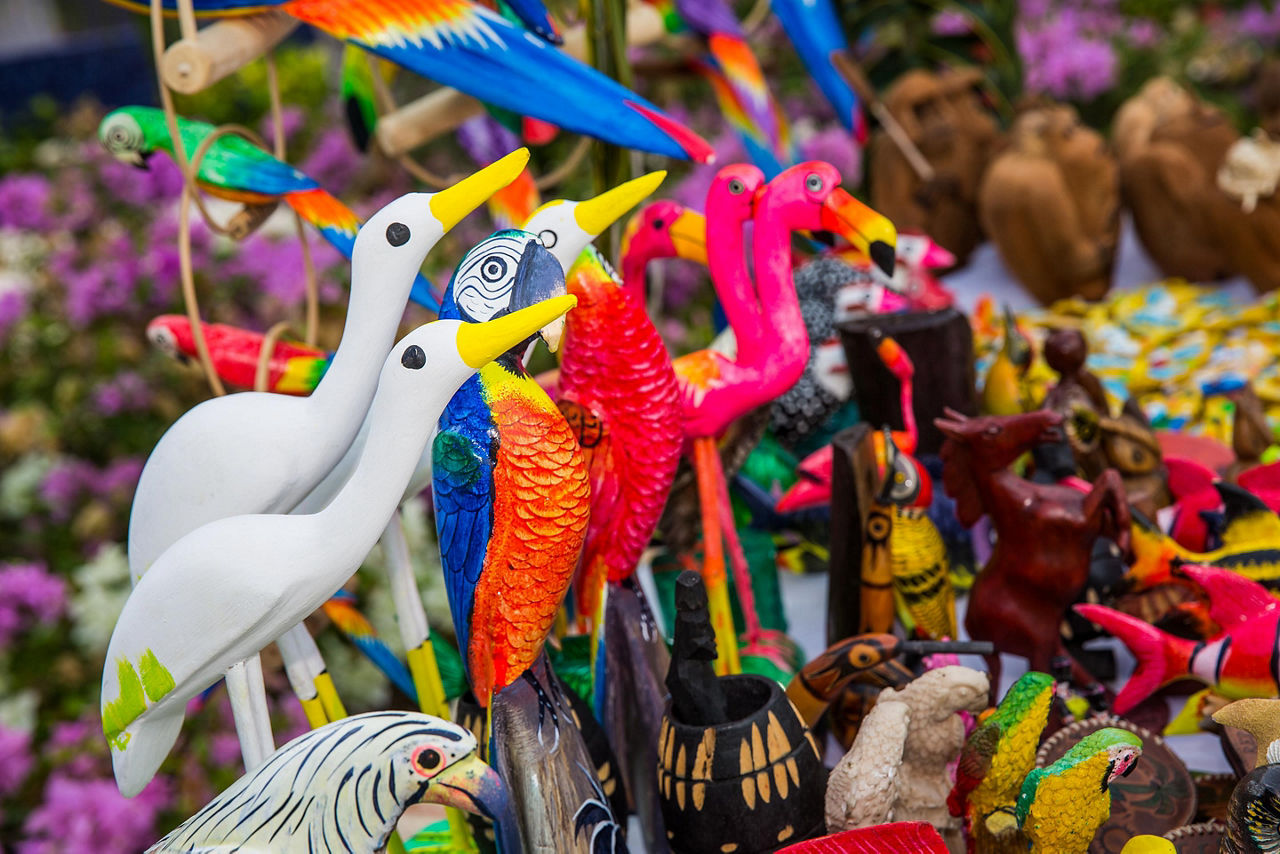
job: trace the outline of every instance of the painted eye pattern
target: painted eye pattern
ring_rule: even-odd
[[[824,186],[823,178],[815,173],[812,173],[807,176],[805,184],[807,190],[811,192],[818,192],[822,190]]]
[[[657,217],[652,223],[653,228],[656,230],[660,230],[664,228],[665,223],[663,219]]]
[[[414,370],[418,370],[425,366],[427,360],[426,355],[422,348],[417,345],[412,345],[405,350],[402,356],[401,362],[404,367]]]
[[[742,194],[745,190],[745,186],[741,180],[733,179],[728,184],[728,189],[731,194],[738,195]]]
[[[554,230],[546,229],[539,233],[538,238],[544,248],[551,249],[558,243],[558,235]]]
[[[398,247],[408,242],[411,236],[410,229],[405,224],[398,222],[394,222],[387,227],[386,234],[386,238],[389,244],[394,247]]]
[[[438,769],[442,762],[442,757],[440,753],[433,749],[427,749],[419,752],[414,758],[415,765],[420,772],[427,773],[431,773]]]
[[[502,310],[508,308],[514,284],[514,275],[525,247],[532,236],[505,236],[488,239],[482,251],[465,259],[456,274],[453,287],[455,300],[470,320],[488,321]]]

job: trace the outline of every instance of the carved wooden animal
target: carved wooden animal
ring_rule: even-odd
[[[1201,101],[1166,76],[1152,79],[1120,108],[1113,125],[1113,139],[1119,158],[1123,197],[1143,247],[1164,274],[1203,282],[1227,275],[1233,267],[1213,225],[1211,199],[1220,196],[1213,182],[1226,153],[1239,136],[1224,112]]]
[[[1045,304],[1070,296],[1099,299],[1109,290],[1119,230],[1119,178],[1115,160],[1098,133],[1082,125],[1073,107],[1055,105],[1030,110],[1017,117],[1010,131],[1010,146],[992,161],[983,178],[978,195],[978,211],[982,227],[996,244],[1006,266],[1030,293]]]
[[[1046,409],[1022,415],[967,418],[955,412],[935,422],[949,437],[942,450],[945,492],[956,500],[957,516],[962,524],[973,525],[984,512],[990,516],[998,537],[989,560],[972,587],[965,624],[971,638],[995,642],[997,650],[1027,657],[1033,670],[1051,671],[1055,657],[1069,656],[1058,633],[1064,615],[1087,581],[1093,542],[1099,535],[1111,537],[1126,552],[1129,544],[1130,514],[1120,476],[1113,470],[1103,471],[1087,494],[1066,486],[1032,483],[1007,468],[1034,444],[1059,439],[1062,416]],[[1072,659],[1072,678],[1087,687],[1097,681]],[[987,656],[992,684],[999,684],[999,655]]]
[[[986,674],[966,667],[951,665],[928,671],[901,689],[886,688],[881,694],[878,705],[888,702],[903,702],[910,710],[910,721],[901,765],[898,770],[898,796],[893,808],[893,821],[926,821],[940,831],[952,850],[963,850],[960,818],[949,815],[947,799],[953,783],[947,767],[958,758],[966,738],[965,724],[958,712],[967,711],[975,714],[987,708],[989,681]]]
[[[976,89],[983,78],[979,69],[965,68],[939,73],[916,70],[905,73],[889,89],[883,102],[935,171],[931,179],[922,178],[883,130],[873,137],[870,148],[872,205],[891,219],[902,230],[918,230],[930,235],[934,241],[954,254],[961,265],[983,238],[975,212],[980,179],[1000,136],[995,120]]]

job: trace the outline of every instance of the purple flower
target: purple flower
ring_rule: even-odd
[[[282,107],[281,116],[281,123],[286,143],[304,126],[306,118],[305,112],[297,106],[290,105]],[[260,127],[261,134],[269,146],[274,146],[275,140],[275,126],[270,113],[263,118]]]
[[[50,509],[55,520],[64,521],[70,518],[74,505],[90,486],[98,474],[92,465],[84,461],[72,459],[58,464],[47,473],[40,487],[40,495],[42,500]]]
[[[27,301],[26,294],[17,290],[10,290],[0,294],[0,341],[1,343],[14,326],[27,314]]]
[[[178,197],[182,186],[181,172],[166,153],[149,158],[146,168],[141,169],[111,158],[104,159],[97,173],[108,195],[134,206],[142,206]]]
[[[112,416],[128,412],[136,412],[144,410],[150,405],[151,398],[150,391],[140,375],[132,371],[123,371],[113,379],[99,385],[93,392],[93,405],[101,415]]]
[[[859,148],[845,129],[839,126],[831,126],[812,135],[801,144],[802,159],[807,160],[822,160],[834,166],[848,185],[855,185],[861,182],[862,166],[861,153]]]
[[[1082,3],[1053,5],[1047,2],[1022,4],[1016,35],[1017,46],[1025,67],[1026,87],[1029,91],[1046,92],[1058,97],[1091,100],[1114,85],[1117,61],[1111,39],[1124,33],[1125,17],[1108,0],[1088,0]]]
[[[48,573],[41,564],[11,564],[0,567],[0,646],[7,646],[14,637],[36,624],[52,622],[60,618],[66,609],[66,583],[62,578]]]
[[[52,189],[48,179],[40,175],[20,173],[7,176],[0,180],[0,227],[34,230],[45,230],[50,226],[49,208]]]
[[[98,473],[92,485],[93,492],[101,498],[126,500],[130,498],[140,476],[145,461],[139,457],[127,457],[113,462]],[[149,397],[149,393],[143,385],[142,393]]]
[[[968,16],[958,10],[944,9],[935,16],[932,23],[932,29],[935,34],[942,36],[965,36],[971,31]]]
[[[313,178],[322,186],[331,192],[340,192],[348,186],[361,167],[362,157],[355,147],[346,131],[341,127],[332,127],[322,133],[313,150],[300,167],[302,171]]]
[[[34,763],[34,758],[30,749],[30,733],[9,729],[0,724],[0,797],[11,795],[23,785]]]
[[[24,838],[17,847],[18,854],[58,854],[69,851],[137,852],[153,842],[158,834],[155,826],[159,814],[170,806],[173,798],[172,787],[166,778],[155,778],[135,799],[124,798],[111,779],[81,779],[54,772],[45,786],[43,803],[29,815],[23,826]]]
[[[518,138],[502,125],[486,114],[482,114],[466,121],[458,128],[457,135],[459,143],[469,156],[478,163],[485,164],[493,162],[520,146]]]

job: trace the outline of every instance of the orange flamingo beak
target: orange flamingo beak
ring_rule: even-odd
[[[861,202],[841,188],[835,187],[823,203],[821,218],[823,228],[841,235],[859,252],[868,258],[887,276],[892,277],[895,272],[897,232],[893,224],[885,217]]]

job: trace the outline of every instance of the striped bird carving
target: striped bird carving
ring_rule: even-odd
[[[396,822],[407,807],[418,802],[441,803],[499,819],[508,808],[506,791],[498,775],[477,757],[475,736],[460,726],[420,713],[381,711],[346,718],[307,733],[283,746],[255,771],[243,777],[148,850],[148,854],[234,850],[244,852],[375,852],[384,850]]]

